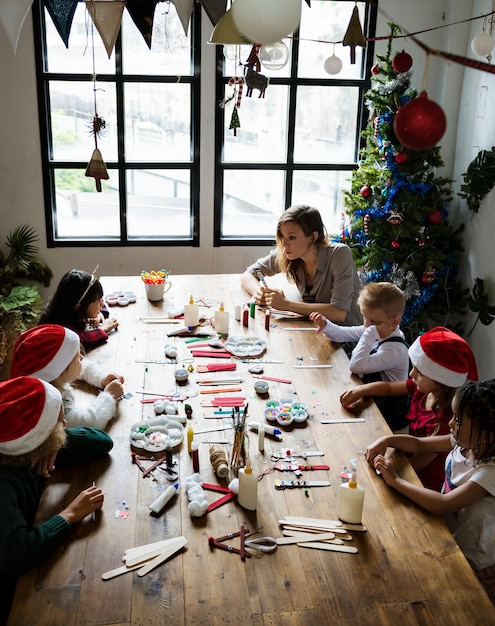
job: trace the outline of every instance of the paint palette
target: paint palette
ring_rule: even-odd
[[[132,447],[136,448],[143,449],[149,452],[160,452],[166,449],[169,442],[170,441],[172,447],[176,447],[182,442],[184,427],[179,421],[163,416],[158,416],[133,424],[131,427],[130,442]]]
[[[227,341],[224,344],[224,348],[235,356],[244,358],[261,356],[266,349],[266,342],[256,337],[235,336],[237,337],[229,337]]]
[[[307,409],[307,405],[289,398],[284,397],[279,400],[273,400],[267,401],[265,405],[264,416],[268,421],[275,421],[282,426],[288,426],[294,422],[301,423],[307,420],[308,416]]]

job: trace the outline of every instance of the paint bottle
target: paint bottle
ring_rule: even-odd
[[[176,483],[172,486],[169,486],[161,495],[156,498],[152,504],[150,504],[148,508],[154,513],[158,514],[172,497],[177,494],[178,487],[178,483]]]
[[[248,327],[249,325],[249,308],[247,304],[243,304],[242,315],[242,323],[244,327]]]
[[[192,452],[192,444],[194,436],[193,426],[190,423],[186,431],[187,445],[187,449],[189,454],[193,453]]]
[[[193,470],[195,473],[199,473],[200,466],[199,465],[199,444],[197,440],[193,439],[191,443],[191,452],[192,458]]]
[[[215,313],[215,328],[216,332],[222,335],[228,335],[229,331],[229,313],[224,310],[223,302],[221,302],[220,307]]]
[[[270,323],[271,319],[270,310],[267,309],[265,312],[264,326],[265,330],[269,331],[270,329]]]
[[[250,510],[255,510],[257,506],[257,499],[258,477],[252,470],[249,459],[247,459],[245,467],[239,469],[238,474],[239,485],[238,500],[239,504],[244,508]]]
[[[256,303],[254,299],[253,298],[250,302],[249,309],[249,314],[251,318],[255,318],[256,310]]]
[[[340,485],[339,492],[339,496],[337,514],[339,519],[345,522],[353,524],[361,524],[364,498],[364,491],[357,483],[356,473],[353,472],[349,481]]]
[[[242,305],[239,303],[238,302],[235,306],[234,311],[235,320],[237,321],[241,321],[242,313]]]
[[[191,328],[199,325],[199,306],[194,301],[192,294],[191,293],[189,303],[184,306],[184,325],[189,328]]]

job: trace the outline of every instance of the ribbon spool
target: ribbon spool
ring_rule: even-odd
[[[222,450],[214,446],[210,448],[210,461],[213,467],[215,474],[220,478],[227,478],[229,474],[229,467],[227,458],[223,450]]]

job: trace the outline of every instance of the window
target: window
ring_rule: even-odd
[[[49,245],[136,245],[172,243],[176,245],[199,245],[199,75],[200,53],[198,19],[192,19],[187,38],[174,7],[162,2],[155,12],[151,51],[128,12],[124,10],[120,33],[110,60],[101,39],[86,11],[84,2],[79,3],[72,23],[68,49],[64,44],[48,13],[38,3],[35,12],[35,31],[37,55],[47,229]],[[96,191],[96,179],[84,175],[96,144],[91,131],[95,110],[105,123],[97,143],[107,170],[109,180],[101,180],[101,192]]]
[[[329,232],[339,233],[344,204],[343,191],[350,188],[350,173],[356,166],[360,144],[360,133],[364,119],[364,94],[370,84],[368,79],[373,55],[370,45],[365,49],[356,47],[356,64],[350,64],[350,48],[338,46],[336,52],[344,64],[338,75],[331,76],[324,71],[324,60],[334,54],[334,46],[323,42],[342,41],[355,5],[355,1],[311,0],[311,9],[303,1],[300,28],[293,38],[286,39],[288,62],[282,69],[268,69],[262,60],[261,73],[270,80],[264,97],[258,97],[261,92],[254,90],[251,97],[247,97],[244,83],[237,112],[240,125],[235,132],[230,128],[239,91],[237,79],[244,77],[244,67],[252,49],[250,45],[218,47],[216,64],[224,67],[217,81],[218,98],[226,103],[217,120],[215,200],[215,245],[266,244],[273,241],[277,220],[283,210],[293,204],[309,204],[320,209]],[[357,2],[360,18],[366,37],[374,31],[376,17],[368,3]],[[285,51],[282,47],[271,56],[279,56]]]

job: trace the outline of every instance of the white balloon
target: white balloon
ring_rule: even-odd
[[[327,58],[324,63],[324,68],[326,73],[333,75],[337,74],[341,71],[342,67],[342,60],[334,54],[332,56]]]
[[[495,46],[495,40],[489,34],[484,31],[481,32],[472,39],[471,45],[472,51],[479,56],[485,57],[489,55]]]
[[[296,30],[300,23],[302,0],[234,0],[231,7],[233,23],[241,33],[255,43],[268,44],[278,41]]]
[[[267,69],[274,70],[282,69],[287,64],[289,57],[289,50],[286,44],[281,41],[279,41],[272,44],[263,45],[260,49],[259,54],[260,63]]]

